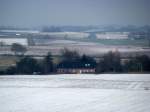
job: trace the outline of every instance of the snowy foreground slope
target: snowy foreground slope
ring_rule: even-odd
[[[122,74],[118,75],[116,74],[110,75],[112,74],[96,75],[72,75],[58,75],[36,76],[25,76],[27,75],[21,76],[0,76],[0,112],[150,112],[150,74]]]

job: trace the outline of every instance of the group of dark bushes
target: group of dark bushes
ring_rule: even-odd
[[[16,62],[16,66],[11,66],[4,71],[1,71],[0,73],[3,74],[46,74],[54,72],[54,68],[53,65],[54,65],[52,61],[52,57],[50,53],[48,53],[47,56],[44,57],[44,59],[37,59],[27,56],[22,56],[17,58],[20,58],[20,61]]]
[[[147,55],[143,55],[130,58],[128,58],[125,60],[121,59],[120,54],[119,52],[110,52],[106,54],[105,54],[102,59],[103,60],[100,60],[97,64],[96,72],[98,73],[105,72],[109,72],[113,73],[111,72],[118,73],[146,73],[150,72],[150,59]]]
[[[109,52],[97,61],[92,57],[91,57],[84,55],[80,56],[77,51],[70,51],[66,49],[65,48],[62,52],[62,54],[59,58],[59,62],[54,64],[54,57],[52,57],[51,53],[48,53],[47,56],[44,57],[44,59],[37,59],[27,56],[21,56],[19,61],[18,62],[17,61],[15,66],[12,66],[8,68],[4,71],[0,71],[0,74],[39,74],[49,74],[56,73],[57,67],[57,65],[63,61],[66,62],[77,61],[81,63],[83,62],[90,61],[95,63],[96,69],[96,73],[131,73],[129,72],[136,73],[145,73],[150,72],[150,59],[149,57],[145,55],[139,56],[132,58],[129,59],[124,62],[123,63],[119,52]]]

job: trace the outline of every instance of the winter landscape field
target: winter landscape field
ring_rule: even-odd
[[[63,74],[65,75],[46,75],[40,76],[32,75],[28,75],[0,76],[0,112],[150,112],[150,74],[107,74],[93,75],[81,74],[83,75],[78,74],[74,75],[68,74],[69,75]]]

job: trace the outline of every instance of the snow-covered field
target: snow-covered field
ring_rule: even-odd
[[[0,76],[0,112],[150,112],[150,74],[115,74],[91,75],[81,74],[73,75],[67,74],[69,75],[59,75],[27,76],[28,75],[20,76]]]
[[[25,38],[0,38],[0,42],[1,42],[5,45],[12,45],[13,43],[17,43],[23,45],[28,45],[28,40]]]

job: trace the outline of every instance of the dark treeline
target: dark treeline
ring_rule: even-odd
[[[37,59],[27,56],[22,56],[18,58],[21,58],[20,61],[16,62],[16,66],[10,67],[5,71],[3,71],[3,74],[39,74],[37,75],[42,74],[49,74],[54,72],[54,65],[51,53],[48,53],[47,56],[44,57],[44,59]]]
[[[146,55],[138,56],[134,58],[130,59],[123,63],[122,63],[120,55],[120,53],[116,51],[117,52],[111,52],[111,51],[104,55],[102,59],[97,62],[95,60],[93,57],[88,57],[90,56],[84,55],[80,56],[77,51],[71,51],[67,49],[63,49],[65,50],[62,50],[61,55],[58,62],[54,64],[54,57],[52,57],[51,53],[48,53],[47,56],[44,57],[44,59],[35,59],[31,57],[27,56],[21,56],[19,61],[17,63],[16,61],[16,66],[12,66],[7,69],[4,71],[0,71],[0,74],[39,74],[48,74],[57,73],[57,65],[60,63],[64,62],[68,62],[77,61],[81,63],[81,64],[87,62],[95,62],[96,68],[96,73],[146,73],[150,72],[150,58],[147,56]]]
[[[110,52],[104,55],[102,60],[100,60],[97,64],[97,69],[96,67],[97,73],[106,72],[124,73],[146,73],[150,72],[150,58],[148,56],[144,55],[139,56],[129,59],[124,62],[121,61],[120,53],[118,52]]]

